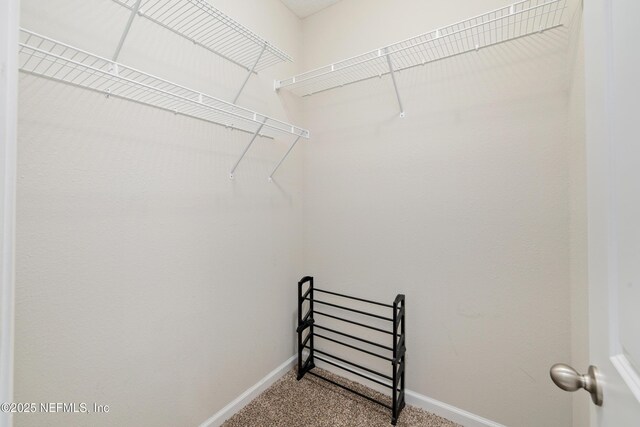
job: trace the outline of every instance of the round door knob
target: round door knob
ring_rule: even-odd
[[[603,401],[602,389],[597,379],[598,372],[596,366],[590,366],[586,375],[579,374],[574,368],[566,364],[559,363],[552,366],[550,370],[550,375],[553,382],[560,388],[566,391],[574,392],[582,388],[589,392],[593,401],[596,405],[601,406]]]

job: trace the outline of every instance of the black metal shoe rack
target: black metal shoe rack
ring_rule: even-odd
[[[391,422],[394,426],[405,404],[405,295],[399,294],[391,305],[315,288],[313,277],[306,276],[298,282],[298,369],[297,380],[301,379],[308,373],[391,410]],[[336,382],[312,371],[316,360],[318,360],[387,388],[391,389],[391,405],[377,400]],[[389,361],[391,366],[390,373],[382,373],[329,353],[316,347],[314,338],[319,338]],[[316,314],[321,318],[331,318],[340,322],[344,322],[391,336],[391,345],[378,343],[321,325],[316,323]],[[316,299],[316,293],[327,294],[337,297],[380,306],[392,309],[392,318]],[[390,322],[390,328],[384,329],[331,314],[326,313],[323,307],[329,307]],[[337,339],[336,335],[365,343],[385,351],[386,355],[364,349]],[[302,359],[305,348],[309,352],[306,360]],[[304,302],[308,300],[308,306],[304,314]],[[325,335],[325,331],[333,334],[333,338]]]

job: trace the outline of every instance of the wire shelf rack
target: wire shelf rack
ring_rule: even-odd
[[[422,65],[519,38],[557,27],[562,25],[563,12],[566,6],[566,0],[524,0],[496,10],[396,43],[286,79],[275,81],[275,89],[286,89],[300,96],[306,96],[391,73]]]
[[[296,137],[309,138],[309,131],[282,121],[266,116],[208,95],[162,79],[116,62],[95,55],[25,29],[21,29],[19,47],[19,67],[21,71],[99,92],[106,95],[122,98],[224,126],[261,136],[275,138],[279,136],[292,135]]]
[[[283,61],[293,61],[290,56],[226,15],[204,0],[112,0],[116,3],[128,9],[134,14],[143,17],[248,70],[256,72]]]

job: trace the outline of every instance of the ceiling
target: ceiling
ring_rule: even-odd
[[[281,0],[288,8],[300,18],[305,18],[340,1],[341,0]]]

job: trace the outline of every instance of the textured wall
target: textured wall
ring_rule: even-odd
[[[294,353],[294,296],[292,286],[303,273],[315,275],[318,285],[389,301],[400,290],[408,297],[408,388],[510,426],[566,426],[572,423],[571,396],[556,390],[547,377],[550,364],[571,359],[571,348],[580,349],[568,308],[579,315],[583,305],[570,294],[581,289],[582,202],[579,91],[578,59],[572,73],[567,73],[568,30],[560,29],[402,73],[398,80],[408,118],[401,120],[389,77],[298,100],[284,92],[275,96],[271,81],[302,70],[295,65],[280,65],[252,78],[239,104],[309,127],[314,138],[285,162],[275,185],[264,179],[290,141],[257,141],[231,183],[226,174],[248,140],[244,134],[30,76],[21,76],[17,282],[16,401],[93,401],[112,405],[109,417],[18,416],[16,426],[57,425],[197,425]],[[276,0],[218,1],[214,4],[288,52],[305,68],[319,66],[498,7],[507,1],[345,0],[301,22]],[[144,21],[136,21],[120,61],[229,100],[245,77],[241,70]],[[106,56],[111,55],[128,16],[112,2],[98,0],[23,1],[23,26]]]
[[[265,179],[291,141],[258,140],[238,169],[235,182],[227,174],[248,141],[247,135],[203,122],[31,76],[20,75],[16,333],[16,402],[96,402],[111,405],[109,415],[23,415],[16,418],[16,426],[197,426],[294,353],[293,326],[295,303],[292,285],[302,274],[302,170],[299,150],[283,166],[274,185]],[[138,19],[120,57],[123,63],[230,100],[246,75],[244,71],[162,29]],[[110,58],[128,17],[125,10],[108,0],[22,1],[22,26]],[[277,0],[217,1],[216,5],[295,57],[299,54],[300,22]],[[285,120],[297,121],[272,90],[273,76],[295,72],[293,65],[282,65],[253,77],[239,103]]]
[[[572,424],[571,395],[557,392],[547,373],[553,362],[571,359],[570,279],[570,231],[567,49],[568,29],[558,29],[401,73],[398,81],[407,117],[400,120],[392,84],[387,77],[312,96],[303,102],[307,125],[314,130],[314,143],[305,147],[305,271],[315,276],[318,285],[389,301],[400,290],[408,296],[408,388],[509,426],[562,427]],[[503,1],[346,0],[304,20],[305,67],[315,67],[390,43],[508,3]]]

